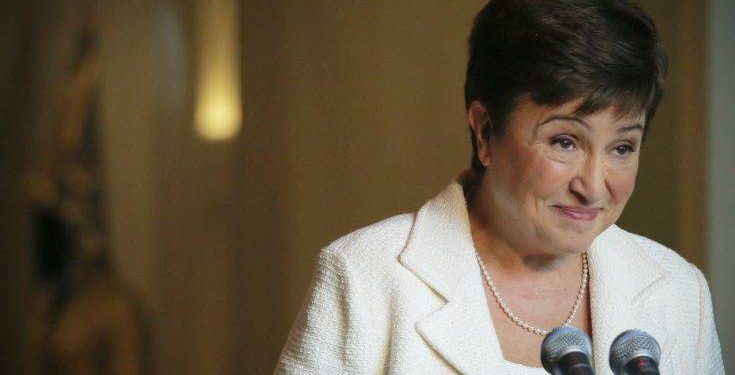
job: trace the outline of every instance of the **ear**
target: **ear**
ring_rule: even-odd
[[[468,111],[468,122],[475,136],[475,139],[478,158],[483,165],[487,167],[490,162],[490,155],[489,142],[492,132],[492,126],[490,116],[484,106],[478,101],[473,101],[470,105]]]

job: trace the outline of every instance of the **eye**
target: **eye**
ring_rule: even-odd
[[[559,136],[552,139],[551,144],[565,151],[572,151],[576,149],[576,144],[574,139],[568,136]]]
[[[628,144],[623,144],[616,146],[614,150],[617,156],[627,156],[631,154],[635,153],[636,150],[632,145]]]

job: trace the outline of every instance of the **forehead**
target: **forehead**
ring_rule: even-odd
[[[633,114],[622,111],[617,106],[611,106],[590,114],[580,114],[578,110],[582,102],[581,99],[570,101],[563,104],[554,106],[550,105],[540,105],[526,98],[520,100],[509,115],[509,122],[514,124],[511,126],[531,127],[535,128],[539,125],[551,123],[578,123],[584,125],[589,125],[592,131],[596,128],[612,128],[629,127],[635,125],[639,125],[642,130],[645,125],[645,113],[635,113]]]

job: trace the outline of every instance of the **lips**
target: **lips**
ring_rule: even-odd
[[[595,219],[601,210],[600,208],[586,208],[582,207],[562,206],[553,206],[557,211],[570,218],[576,220],[587,221],[591,221]]]

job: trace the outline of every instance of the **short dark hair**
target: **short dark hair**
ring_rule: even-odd
[[[648,15],[637,6],[623,0],[491,0],[476,16],[469,40],[469,56],[465,86],[465,101],[468,109],[472,101],[480,101],[490,115],[492,131],[485,133],[483,137],[504,135],[507,115],[515,108],[520,98],[528,98],[539,105],[560,105],[576,99],[582,99],[575,112],[582,117],[614,106],[619,115],[646,113],[644,135],[661,99],[667,67],[667,59],[654,24]],[[484,167],[478,159],[475,133],[470,129],[473,150],[472,167],[475,172],[484,173]]]

